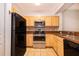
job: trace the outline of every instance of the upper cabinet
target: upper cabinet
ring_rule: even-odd
[[[45,26],[51,26],[52,25],[51,22],[51,16],[45,16],[44,21],[45,19]]]
[[[52,26],[59,26],[59,16],[51,16],[51,20]]]
[[[34,26],[34,22],[37,21],[45,21],[45,26],[59,26],[59,16],[24,16],[24,17],[27,21],[27,26]]]
[[[24,17],[27,21],[27,26],[33,26],[34,24],[33,20],[34,22],[34,17],[30,16],[24,16]]]
[[[51,22],[51,16],[24,16],[24,17],[27,21],[27,26],[34,26],[34,22],[37,21],[45,21],[45,26],[51,26],[52,25]]]

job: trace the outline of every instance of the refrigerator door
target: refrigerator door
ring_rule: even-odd
[[[15,35],[16,37],[15,30],[15,14],[13,12],[11,15],[11,54],[12,56],[15,55]]]
[[[14,56],[23,56],[26,50],[26,21],[19,15],[15,13],[12,13],[12,26],[11,30],[12,28],[11,33],[11,55]]]

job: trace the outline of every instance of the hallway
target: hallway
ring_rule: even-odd
[[[34,48],[27,48],[27,51],[24,56],[57,56],[54,50],[51,48],[40,49]]]

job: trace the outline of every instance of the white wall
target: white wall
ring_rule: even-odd
[[[58,13],[58,14],[55,15],[58,16],[59,16],[59,26],[57,30],[60,31],[62,31],[62,13]]]
[[[4,51],[4,41],[5,43],[4,38],[5,38],[4,31],[5,33],[4,28],[4,4],[2,3],[0,3],[0,56],[4,56],[5,52]]]
[[[62,16],[63,18],[62,19],[62,23],[63,31],[79,31],[79,10],[67,10],[63,12]]]

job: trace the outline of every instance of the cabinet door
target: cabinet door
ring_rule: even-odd
[[[64,47],[63,42],[63,38],[56,36],[57,35],[52,35],[53,38],[51,42],[52,42],[52,46],[53,48],[59,56],[63,56],[64,54]]]
[[[51,16],[45,16],[44,21],[45,19],[45,25],[47,26],[51,26],[52,25],[51,22]]]
[[[52,26],[59,26],[59,16],[52,16],[51,20],[52,22]]]
[[[49,39],[49,34],[46,34],[46,47],[48,47],[50,42]]]
[[[50,45],[51,41],[51,34],[46,34],[46,47],[51,47],[51,43]]]
[[[51,44],[52,48],[55,48],[56,42],[55,40],[57,39],[53,36],[55,35],[52,35]]]
[[[31,25],[29,23],[29,21],[30,21],[28,16],[24,16],[24,17],[27,21],[27,26]]]
[[[57,37],[57,52],[59,56],[64,56],[64,47],[63,42],[63,38]]]
[[[59,44],[58,43],[58,48],[57,52],[59,56],[64,56],[63,46]]]
[[[39,22],[39,20],[44,21],[45,21],[45,26],[51,26],[52,25],[51,22],[51,16],[24,16],[24,17],[27,21],[27,26],[34,26],[34,22],[38,20]]]
[[[26,43],[27,41],[26,46],[28,46],[32,47],[33,45],[33,34],[27,34],[27,36]]]
[[[57,37],[55,36],[54,36],[54,45],[53,46],[55,51],[57,52],[57,48],[58,50],[57,45],[58,45],[57,41]]]

